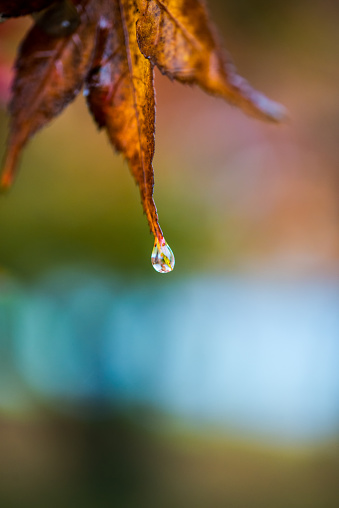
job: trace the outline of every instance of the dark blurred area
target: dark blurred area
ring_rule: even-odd
[[[290,120],[282,126],[264,124],[201,91],[174,83],[156,73],[157,119],[155,170],[155,198],[163,231],[176,256],[176,269],[167,276],[154,273],[150,261],[152,241],[141,207],[139,194],[125,162],[113,152],[103,133],[98,133],[81,97],[27,145],[13,190],[0,201],[0,508],[62,507],[220,507],[333,508],[339,505],[339,373],[339,260],[338,167],[339,97],[338,93],[339,3],[335,0],[282,1],[254,0],[208,0],[211,14],[239,71],[256,88],[288,107]],[[0,24],[0,157],[4,151],[8,125],[6,110],[12,65],[18,45],[31,23],[30,17]]]

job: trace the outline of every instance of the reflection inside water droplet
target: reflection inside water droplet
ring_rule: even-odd
[[[154,245],[151,257],[151,261],[154,268],[157,272],[162,273],[167,273],[172,271],[175,264],[175,260],[174,255],[171,249],[165,240],[161,243],[156,239]]]

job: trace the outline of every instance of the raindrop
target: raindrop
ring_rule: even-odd
[[[163,239],[161,243],[156,238],[154,246],[151,257],[151,261],[154,268],[157,272],[162,273],[166,273],[170,272],[174,269],[175,261],[174,255],[171,249],[165,240]]]

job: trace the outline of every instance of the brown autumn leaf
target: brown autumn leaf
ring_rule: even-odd
[[[42,10],[52,4],[56,0],[1,0],[0,5],[0,18],[16,17],[21,16]]]
[[[265,120],[278,121],[283,119],[284,109],[278,104],[268,99],[262,94],[253,89],[243,78],[238,75],[229,57],[223,49],[216,31],[210,22],[206,8],[201,0],[142,0],[142,13],[137,22],[137,35],[139,47],[144,56],[160,69],[162,73],[183,83],[196,84],[209,93],[219,96],[240,107],[247,113]]]
[[[131,170],[139,186],[143,205],[151,230],[155,238],[163,243],[163,237],[158,221],[157,212],[153,198],[153,170],[152,163],[154,152],[155,106],[153,79],[153,68],[150,62],[141,55],[136,39],[135,25],[137,13],[135,3],[130,0],[106,2],[98,30],[97,45],[93,63],[93,68],[86,80],[85,93],[90,110],[100,127],[105,127],[111,142],[128,160]]]
[[[166,242],[159,224],[157,211],[153,198],[154,174],[152,164],[154,153],[155,107],[153,75],[155,65],[166,75],[183,83],[196,84],[208,92],[222,97],[250,114],[266,120],[279,121],[284,117],[284,108],[252,89],[245,80],[237,75],[233,66],[223,50],[209,19],[204,3],[200,0],[72,0],[13,2],[0,0],[0,15],[15,16],[19,13],[31,13],[46,8],[34,16],[36,21],[23,42],[18,54],[10,104],[10,131],[0,185],[3,190],[11,185],[21,152],[30,137],[64,109],[76,96],[83,86],[89,108],[98,126],[105,129],[113,146],[124,155],[140,189],[142,202],[155,243],[151,262],[157,271],[164,273],[174,268],[174,256]]]
[[[98,22],[97,0],[87,0],[81,4],[86,7],[80,12],[81,22],[76,32],[66,37],[52,37],[46,33],[36,24],[31,29],[22,44],[15,67],[15,77],[12,87],[12,98],[9,105],[10,117],[10,129],[8,147],[5,158],[1,182],[1,187],[5,188],[10,186],[17,166],[18,158],[24,146],[32,135],[58,114],[72,101],[82,88],[85,76],[90,68],[95,42],[94,36]]]

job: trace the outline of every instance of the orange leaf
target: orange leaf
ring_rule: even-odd
[[[163,236],[158,220],[157,212],[153,198],[153,170],[152,163],[154,151],[155,108],[153,78],[153,68],[150,62],[144,58],[139,49],[136,41],[135,18],[135,5],[133,0],[117,0],[108,5],[101,17],[96,54],[94,61],[94,67],[88,78],[85,93],[89,107],[100,127],[105,127],[112,143],[128,160],[131,170],[139,186],[144,209],[152,232],[159,242],[163,242]]]
[[[285,110],[278,104],[268,99],[262,94],[256,91],[242,78],[236,74],[235,69],[229,58],[222,49],[215,31],[210,22],[204,4],[199,0],[142,0],[142,15],[137,22],[137,36],[140,49],[144,55],[166,75],[183,83],[198,84],[207,92],[220,96],[240,107],[249,114],[269,120],[281,121],[285,114]]]
[[[0,14],[15,16],[48,7],[35,16],[36,22],[23,43],[18,56],[10,106],[10,131],[3,173],[0,182],[0,188],[7,188],[11,184],[19,155],[30,137],[64,109],[75,98],[84,83],[88,106],[99,127],[104,127],[113,146],[124,155],[139,187],[143,205],[155,242],[152,254],[152,263],[156,270],[165,273],[173,269],[174,257],[162,234],[153,197],[154,176],[152,164],[154,153],[155,109],[153,74],[154,65],[171,78],[186,83],[197,84],[210,93],[221,96],[239,106],[248,113],[267,120],[279,121],[283,116],[285,109],[254,90],[237,73],[222,50],[201,0],[57,0],[50,5],[49,0],[32,0],[25,3],[0,0]]]
[[[0,18],[15,17],[33,13],[41,10],[53,3],[56,0],[0,0]]]
[[[62,111],[75,97],[80,91],[91,63],[94,48],[96,28],[98,20],[96,7],[98,0],[88,0],[79,5],[80,16],[83,21],[75,32],[69,36],[61,38],[50,37],[38,26],[34,26],[28,34],[21,47],[16,64],[16,72],[12,90],[12,96],[9,108],[11,116],[9,139],[0,185],[3,190],[11,185],[19,156],[24,146],[32,135]]]

